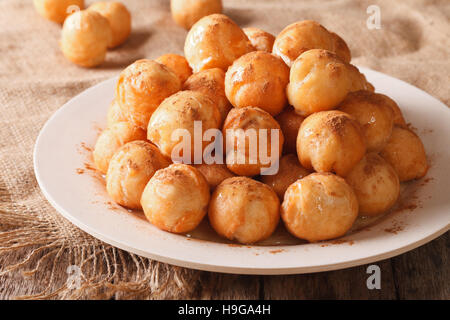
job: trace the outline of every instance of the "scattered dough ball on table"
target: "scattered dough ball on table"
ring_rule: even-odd
[[[223,136],[225,140],[226,152],[226,161],[228,169],[237,175],[248,176],[254,176],[259,174],[270,167],[272,163],[266,163],[261,158],[261,154],[266,155],[268,159],[276,157],[277,162],[281,155],[284,138],[279,125],[276,121],[270,114],[259,108],[253,107],[245,107],[243,108],[233,108],[229,113],[223,125]],[[260,136],[266,137],[265,144],[263,139],[260,143]],[[272,130],[278,134],[278,138],[273,134]],[[260,144],[266,148],[260,150]],[[276,154],[272,154],[272,148]]]
[[[334,172],[340,176],[346,176],[363,157],[366,151],[364,135],[360,125],[353,117],[343,112],[334,110],[315,113],[306,118],[302,124],[298,134],[297,143],[297,153],[301,164],[308,169],[313,169],[318,172]]]
[[[216,68],[204,70],[190,76],[186,81],[183,86],[183,90],[188,90],[197,91],[209,95],[210,98],[214,100],[218,108],[221,115],[221,125],[232,107],[225,94],[225,73],[222,69]]]
[[[296,237],[313,242],[332,239],[345,235],[347,231],[351,228],[358,215],[358,201],[354,192],[344,179],[333,174],[329,173],[313,173],[302,179],[298,180],[289,187],[286,192],[281,207],[281,216],[288,231]]]
[[[184,48],[185,56],[194,73],[204,70],[214,68],[220,68],[225,71],[236,59],[245,54],[254,50],[248,38],[239,26],[227,16],[220,14],[214,14],[205,17],[198,21],[192,28],[187,35]]]
[[[202,138],[205,131],[209,129],[218,129],[220,125],[220,114],[214,102],[209,96],[196,91],[181,91],[164,100],[152,115],[148,124],[147,137],[150,141],[157,145],[165,156],[173,159],[175,157],[180,159],[186,157],[187,161],[194,160],[194,135],[195,125],[194,121],[201,124],[201,132]],[[185,150],[177,150],[177,146],[183,145],[184,137],[182,134],[173,137],[177,129],[186,130],[190,133],[187,138],[190,145],[191,158],[183,153]],[[201,146],[202,150],[208,145],[212,143],[211,141],[203,141]]]
[[[107,128],[101,133],[97,140],[93,153],[94,162],[98,170],[103,173],[107,172],[110,160],[114,154],[120,147],[129,142],[136,140],[146,140],[146,132],[140,128],[129,122],[118,122]]]
[[[114,48],[122,44],[126,41],[129,36],[131,32],[131,15],[126,6],[119,2],[95,2],[87,9],[95,11],[99,13],[103,16],[109,21],[112,31],[112,37],[108,47],[110,48]]]
[[[170,163],[160,152],[157,147],[146,141],[139,140],[128,143],[124,145],[115,153],[111,159],[106,176],[106,188],[109,195],[116,203],[131,209],[141,209],[140,199],[144,189],[150,179],[157,170],[167,167]]]
[[[189,65],[187,61],[183,56],[175,54],[164,54],[156,59],[155,61],[160,63],[166,66],[171,70],[179,77],[181,84],[183,84],[192,74],[192,70]]]
[[[84,9],[84,0],[34,0],[34,5],[38,13],[45,18],[52,21],[62,24],[66,18],[68,16],[74,12]]]
[[[235,240],[244,244],[251,244],[266,239],[273,233],[279,222],[279,199],[273,190],[265,184],[246,177],[235,177],[224,180],[221,184],[219,184],[212,195],[208,211],[208,215],[210,223],[214,230],[220,235],[230,240]]]
[[[76,12],[69,16],[64,22],[60,44],[63,53],[66,58],[77,65],[84,67],[94,67],[100,65],[105,59],[109,43],[110,43],[112,34],[110,25],[107,19],[97,12],[88,10]]]
[[[379,154],[392,165],[397,173],[401,182],[424,177],[429,169],[425,151],[422,141],[415,133],[408,129],[396,126],[393,130],[391,137],[387,144]]]
[[[110,127],[116,123],[120,122],[127,121],[127,120],[123,115],[119,105],[116,99],[114,99],[111,103],[107,113],[107,126]]]
[[[261,181],[266,184],[270,186],[277,194],[282,201],[285,192],[290,185],[300,179],[306,176],[312,172],[306,169],[300,164],[297,156],[293,154],[287,154],[280,159],[279,164],[279,170],[277,174],[273,175],[265,175],[261,176]]]
[[[367,151],[380,151],[385,146],[391,135],[394,123],[393,113],[392,108],[386,100],[384,95],[383,95],[363,90],[349,93],[342,103],[339,106],[339,110],[351,115],[360,123],[363,130],[366,141]]]
[[[122,71],[119,77],[116,88],[116,98],[125,117],[139,127],[146,129],[151,115],[164,99],[181,90],[181,84],[177,75],[164,65],[151,60],[143,59],[135,62]]]
[[[301,125],[305,118],[302,116],[296,113],[293,107],[290,106],[286,108],[285,107],[284,111],[274,118],[279,124],[283,133],[284,137],[283,153],[287,154],[292,153],[296,154],[296,143],[299,130]]]
[[[198,169],[204,176],[209,185],[211,190],[214,190],[216,186],[226,179],[236,176],[232,172],[228,170],[225,164],[218,164],[214,163],[210,164],[202,163],[203,164],[194,165],[194,167]]]
[[[242,56],[231,64],[226,73],[225,82],[225,92],[228,99],[234,107],[239,108],[250,106],[261,108],[274,116],[280,113],[287,104],[286,87],[289,81],[289,69],[282,60],[270,53],[259,51],[254,51]]]
[[[351,59],[350,51],[344,40],[334,33],[331,32],[317,22],[309,20],[305,20],[291,24],[284,28],[276,38],[273,47],[273,53],[278,56],[281,57],[288,66],[292,66],[297,57],[306,51],[313,49],[324,49],[335,53],[342,60],[348,63]]]
[[[191,231],[197,227],[207,213],[208,205],[210,198],[210,192],[208,184],[203,175],[195,168],[191,166],[183,164],[173,164],[168,167],[157,171],[149,181],[143,192],[141,199],[141,204],[147,220],[160,229],[175,233],[183,233]]]
[[[182,27],[188,30],[199,20],[204,17],[213,14],[217,14],[222,12],[222,0],[171,0],[171,10],[172,16],[175,22]]]
[[[353,189],[358,199],[360,215],[373,216],[381,214],[390,209],[396,202],[399,196],[400,190],[400,184],[398,176],[393,167],[386,161],[376,153],[367,153],[365,157],[359,162],[345,178],[347,182]]]
[[[275,42],[275,37],[271,34],[267,32],[257,28],[251,27],[247,27],[249,28],[243,28],[244,33],[246,34],[254,48],[258,51],[263,51],[271,53],[273,48],[274,40]]]

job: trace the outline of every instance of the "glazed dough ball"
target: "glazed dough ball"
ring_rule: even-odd
[[[270,160],[272,157],[272,147],[277,151],[277,161],[281,155],[284,138],[279,125],[276,121],[270,114],[259,108],[253,107],[246,107],[242,108],[233,108],[229,113],[223,125],[223,134],[227,148],[226,153],[226,161],[228,169],[237,175],[246,176],[252,176],[260,174],[263,170],[268,168],[271,164],[265,164],[260,157],[261,153],[266,155]],[[267,137],[265,150],[260,150],[260,139],[261,129],[266,129]],[[278,140],[274,140],[277,136],[272,136],[271,129],[278,130]],[[250,143],[250,136],[251,138],[254,131],[257,143]],[[240,136],[239,131],[244,132],[245,136]]]
[[[156,59],[155,61],[160,63],[166,66],[176,74],[180,80],[180,83],[183,84],[192,74],[192,70],[189,65],[187,61],[183,56],[175,54],[165,54]]]
[[[180,135],[177,139],[172,139],[172,133],[178,129],[186,129],[190,134],[189,138],[191,145],[191,159],[194,160],[194,121],[201,121],[202,128],[201,135],[207,130],[214,128],[219,128],[220,122],[220,114],[212,99],[202,93],[194,91],[181,91],[164,100],[153,114],[149,121],[147,135],[148,139],[160,148],[161,152],[167,157],[174,159],[172,156],[172,150],[184,140]],[[203,141],[202,151],[212,141]],[[176,152],[174,156],[184,157],[183,152]]]
[[[194,74],[187,79],[183,86],[183,90],[188,90],[197,91],[208,95],[215,103],[220,113],[221,117],[221,125],[226,117],[228,113],[232,107],[225,94],[225,73],[222,69],[216,68],[209,69],[204,70]]]
[[[116,98],[125,117],[139,127],[146,129],[151,115],[164,99],[181,90],[181,84],[177,75],[164,65],[154,61],[145,59],[136,61],[121,72],[116,88]]]
[[[94,11],[85,10],[76,12],[71,15],[65,20],[62,31],[62,36],[60,44],[63,53],[66,58],[72,62],[83,67],[94,67],[99,65],[105,60],[106,52],[112,36],[110,24],[106,18]]]
[[[133,124],[128,122],[118,122],[107,128],[101,133],[97,140],[93,153],[94,162],[98,170],[103,173],[107,172],[110,160],[114,154],[120,147],[129,142],[136,140],[146,140],[146,132]]]
[[[385,146],[391,135],[394,123],[393,120],[393,112],[391,107],[385,98],[386,96],[371,92],[372,91],[357,91],[348,94],[344,101],[340,104],[339,109],[340,110],[351,115],[360,123],[363,130],[366,141],[367,151],[380,151]]]
[[[398,127],[394,127],[391,137],[387,144],[381,152],[380,155],[392,165],[397,173],[401,182],[424,177],[428,169],[426,154],[422,141],[415,133],[406,128]]]
[[[157,147],[145,141],[133,141],[124,145],[115,153],[111,159],[106,176],[106,188],[109,195],[115,202],[123,206],[133,209],[141,209],[140,199],[144,189],[150,179],[154,174],[158,170],[169,166],[170,162],[162,156]]]
[[[183,233],[191,231],[198,226],[206,214],[210,197],[210,193],[208,184],[204,177],[198,170],[191,166],[183,164],[173,164],[168,167],[157,171],[150,180],[145,188],[141,198],[141,204],[145,215],[148,220],[157,227],[163,230],[176,233]]]
[[[103,16],[109,21],[112,31],[112,37],[108,47],[113,48],[118,46],[125,42],[131,32],[131,15],[126,6],[119,2],[96,2],[90,6],[88,10],[93,10],[99,13]]]
[[[189,32],[186,38],[184,50],[185,56],[194,72],[195,73],[204,70],[217,67],[225,71],[236,59],[254,49],[246,35],[238,25],[227,16],[220,14],[213,14],[203,18],[196,23]]]
[[[75,11],[76,7],[80,10],[84,10],[84,0],[34,0],[34,5],[38,13],[45,18],[52,21],[62,24],[68,15],[69,15]]]
[[[226,73],[225,82],[225,92],[228,99],[234,107],[239,108],[250,106],[258,107],[273,115],[280,113],[287,103],[286,92],[286,87],[289,81],[289,69],[282,60],[270,53],[260,51],[256,51],[244,55],[235,61]]]
[[[279,170],[277,174],[273,175],[265,175],[261,176],[261,181],[269,186],[277,193],[278,197],[282,200],[285,192],[290,185],[298,180],[310,174],[310,171],[301,166],[296,155],[292,154],[287,154],[280,159],[279,164]]]
[[[188,30],[199,20],[204,17],[213,14],[222,12],[222,0],[171,0],[171,10],[172,16],[176,23],[182,27]]]
[[[301,116],[296,113],[294,108],[288,107],[281,113],[275,118],[279,124],[283,133],[285,141],[283,147],[283,153],[287,154],[292,153],[296,154],[296,143],[299,129],[301,125],[305,118]]]
[[[335,108],[347,95],[350,91],[352,83],[352,73],[346,63],[341,60],[333,53],[329,51],[318,49],[314,49],[305,52],[299,56],[292,66],[290,72],[290,82],[287,88],[287,95],[289,102],[295,109],[297,113],[305,116],[316,112],[328,110]]]
[[[123,115],[119,105],[116,99],[114,99],[111,103],[107,113],[107,127],[110,127],[116,123],[120,122],[127,121],[127,120]]]
[[[275,37],[271,34],[260,29],[252,27],[247,27],[249,28],[243,28],[244,33],[246,34],[254,48],[258,51],[263,51],[271,53],[275,39]]]
[[[352,116],[340,111],[322,111],[314,114],[305,119],[299,131],[297,141],[297,153],[301,164],[308,169],[313,169],[318,172],[334,172],[340,176],[346,176],[363,157],[366,151],[364,135],[358,122]]]
[[[217,185],[219,185],[223,181],[228,178],[234,177],[234,174],[228,170],[225,164],[215,164],[217,163],[209,164],[204,163],[193,166],[196,168],[202,173],[209,185],[211,190],[214,190]]]
[[[265,184],[246,177],[234,177],[225,180],[217,187],[212,195],[208,211],[208,215],[210,223],[214,230],[220,235],[230,240],[235,240],[244,244],[251,244],[266,239],[273,233],[279,222],[279,199],[273,190]]]
[[[334,33],[331,32],[315,21],[305,20],[288,25],[276,38],[273,47],[273,53],[278,56],[281,57],[288,66],[292,66],[297,57],[306,51],[313,49],[324,49],[335,53],[342,60],[350,63],[351,57],[350,51],[344,40]]]
[[[330,173],[313,173],[302,179],[298,180],[289,187],[286,192],[281,207],[281,216],[288,231],[298,238],[304,239],[313,242],[332,239],[342,236],[351,228],[358,215],[358,201],[354,192],[344,179]]]
[[[400,191],[400,185],[398,176],[392,166],[376,153],[368,153],[352,170],[346,177],[346,181],[354,190],[359,203],[359,209],[360,215],[374,216],[384,213],[392,207],[398,199]]]

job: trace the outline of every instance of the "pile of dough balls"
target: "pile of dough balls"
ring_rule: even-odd
[[[343,39],[314,21],[301,21],[286,27],[277,37],[256,28],[242,29],[227,16],[220,14],[221,1],[192,1],[171,1],[174,19],[190,30],[186,39],[184,56],[171,53],[156,58],[139,60],[122,71],[117,82],[115,96],[107,113],[107,127],[99,137],[93,153],[96,166],[105,175],[107,192],[113,200],[124,207],[143,211],[148,221],[160,229],[176,233],[188,233],[197,227],[206,216],[212,228],[223,238],[245,244],[256,243],[270,237],[281,221],[293,236],[312,242],[333,239],[345,235],[359,216],[378,216],[388,212],[397,202],[402,182],[423,177],[428,168],[424,147],[419,137],[409,129],[397,104],[384,94],[374,92],[374,88],[351,62],[351,53]],[[181,129],[193,136],[196,121],[202,121],[201,135],[214,128],[223,133],[223,144],[234,148],[223,148],[223,154],[213,154],[215,162],[201,157],[199,163],[192,153],[188,159],[177,148],[183,136],[174,137],[173,133]],[[238,133],[251,129],[279,133],[258,144],[258,150],[276,156],[278,171],[270,175],[261,174],[267,166],[258,151],[255,161],[250,162],[249,146],[237,146]],[[92,9],[79,14],[88,20],[101,20]],[[201,156],[206,154],[209,140],[199,144]],[[237,158],[246,159],[245,163],[237,162]],[[199,3],[208,3],[200,10]],[[234,129],[233,134],[225,134],[230,129]],[[197,148],[191,139],[191,149]]]

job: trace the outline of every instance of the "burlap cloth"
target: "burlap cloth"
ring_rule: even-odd
[[[26,297],[45,298],[188,298],[200,286],[207,273],[166,265],[122,251],[101,242],[81,231],[59,215],[44,198],[37,185],[33,171],[32,155],[34,143],[40,129],[53,112],[74,96],[90,86],[115,75],[126,66],[139,58],[155,58],[164,53],[182,53],[186,32],[174,24],[170,16],[168,0],[124,0],[133,15],[133,33],[126,45],[108,53],[107,60],[101,67],[94,69],[82,69],[65,60],[58,47],[60,26],[43,19],[35,11],[31,0],[1,0],[0,5],[0,256],[0,298]],[[275,34],[288,24],[298,20],[314,19],[341,35],[350,46],[354,63],[378,70],[404,80],[428,92],[448,105],[450,101],[449,81],[450,67],[450,28],[449,23],[450,1],[413,0],[403,1],[316,1],[224,0],[226,14],[243,26],[257,26]],[[378,5],[381,10],[381,29],[369,30],[366,25],[368,5]],[[68,265],[81,266],[83,277],[80,289],[67,288]]]

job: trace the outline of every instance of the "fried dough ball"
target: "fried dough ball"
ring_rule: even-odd
[[[112,37],[108,47],[110,48],[114,48],[124,43],[129,36],[131,32],[131,15],[126,6],[119,2],[96,2],[90,6],[87,10],[93,10],[99,13],[103,16],[109,21],[112,31]]]
[[[188,90],[197,91],[208,95],[215,103],[221,115],[221,125],[232,107],[225,94],[225,73],[222,69],[216,68],[204,70],[194,74],[187,79],[183,86],[183,90]]]
[[[204,70],[214,68],[220,68],[225,71],[236,59],[254,49],[246,35],[238,25],[227,16],[220,14],[213,14],[203,18],[196,23],[189,32],[186,38],[184,49],[185,56],[194,73]]]
[[[349,93],[342,103],[338,106],[340,110],[351,115],[360,123],[363,130],[366,141],[367,151],[379,151],[385,146],[391,135],[394,123],[393,120],[393,113],[392,108],[385,98],[386,96],[363,90]]]
[[[249,28],[243,28],[244,33],[246,34],[254,48],[258,51],[263,51],[271,53],[275,39],[275,37],[271,34],[267,32],[257,28],[251,27],[247,27]]]
[[[135,62],[121,72],[116,88],[116,98],[125,117],[139,127],[146,129],[151,115],[164,99],[179,91],[181,87],[180,81],[176,74],[167,67],[157,62],[151,60],[143,59]]]
[[[192,70],[189,65],[187,61],[183,56],[175,54],[164,54],[156,59],[155,61],[160,63],[166,66],[176,74],[179,78],[182,85],[192,74]]]
[[[391,108],[393,112],[393,119],[394,125],[401,127],[407,127],[407,125],[402,113],[402,112],[398,105],[394,100],[387,96],[383,94],[378,93],[378,95],[383,97],[384,101],[384,103],[390,107],[392,107]]]
[[[324,49],[333,52],[342,60],[346,62],[350,62],[351,58],[350,50],[344,40],[334,33],[329,31],[319,23],[309,20],[305,20],[288,25],[276,38],[273,47],[273,53],[278,56],[281,57],[288,66],[292,66],[297,57],[306,51],[313,49]]]
[[[427,160],[425,150],[422,141],[415,133],[408,129],[396,126],[393,130],[391,137],[387,144],[380,153],[381,156],[393,166],[398,175],[401,182],[424,177],[428,170]]]
[[[107,128],[101,133],[97,140],[93,153],[94,162],[98,170],[103,173],[107,172],[110,161],[115,152],[122,146],[127,143],[136,140],[146,140],[146,132],[140,128],[128,122],[118,122]]]
[[[215,164],[217,163],[209,164],[203,163],[193,166],[196,168],[203,174],[210,187],[211,190],[213,190],[223,181],[228,178],[236,176],[232,172],[228,170],[225,164]]]
[[[107,113],[107,127],[110,127],[116,123],[120,122],[127,121],[127,120],[123,115],[119,105],[116,99],[114,99],[111,103]]]
[[[286,92],[286,87],[289,81],[289,69],[283,61],[270,53],[259,51],[255,51],[242,56],[233,63],[226,73],[225,80],[225,92],[228,99],[234,107],[239,108],[250,106],[258,107],[268,112],[273,116],[281,112],[287,103]]]
[[[233,108],[229,113],[223,125],[223,135],[226,141],[226,161],[228,169],[237,175],[246,176],[253,176],[261,173],[271,165],[270,163],[264,163],[260,156],[261,154],[265,155],[272,160],[272,147],[276,153],[277,161],[281,154],[284,138],[279,125],[276,121],[270,114],[259,108],[253,107],[245,107],[243,108]],[[260,144],[264,145],[260,140],[260,135],[267,137],[265,145],[265,150],[260,149]],[[276,141],[276,136],[271,134],[273,129],[278,133],[278,138]],[[259,130],[266,129],[266,132]]]
[[[77,65],[84,67],[94,67],[100,65],[105,59],[108,46],[111,40],[112,34],[110,25],[107,19],[95,11],[85,10],[76,12],[69,16],[64,22],[60,44],[63,53],[66,58]]]
[[[299,129],[301,125],[305,118],[305,117],[301,116],[296,113],[294,108],[288,107],[281,113],[275,117],[276,120],[279,124],[283,133],[284,137],[283,153],[287,154],[292,153],[296,154],[296,143]]]
[[[344,179],[333,174],[329,173],[313,173],[302,179],[298,180],[289,187],[286,192],[281,207],[281,216],[288,231],[298,238],[304,239],[313,242],[332,239],[342,236],[350,229],[358,215],[358,201],[354,192]]]
[[[287,154],[280,159],[279,164],[279,169],[277,174],[273,175],[265,175],[261,176],[261,181],[269,186],[277,193],[278,197],[282,200],[285,192],[290,185],[300,179],[310,174],[310,171],[301,166],[296,155],[292,154]]]
[[[346,178],[347,183],[352,187],[357,197],[359,204],[359,209],[360,215],[373,216],[384,213],[392,207],[398,199],[400,191],[400,185],[398,176],[391,165],[376,153],[368,153],[351,171]]]
[[[279,199],[273,190],[265,184],[246,177],[235,177],[224,180],[221,184],[219,184],[212,195],[208,211],[208,215],[210,223],[214,230],[220,235],[230,240],[235,240],[244,244],[251,244],[266,239],[273,233],[279,222]]]
[[[361,73],[357,67],[351,64],[347,64],[347,66],[350,70],[350,76],[351,82],[350,91],[353,92],[353,91],[366,90],[373,92],[374,92],[374,88],[373,85],[368,82],[364,74]]]
[[[84,9],[84,0],[34,0],[34,5],[38,13],[45,18],[52,21],[62,24],[67,17],[75,11],[82,10]]]
[[[341,60],[333,53],[329,51],[318,49],[314,49],[305,52],[299,56],[292,66],[290,72],[290,82],[287,87],[287,95],[289,102],[295,109],[297,113],[305,116],[316,112],[328,110],[335,108],[346,97],[350,90],[353,78],[352,73],[346,63]]]
[[[171,0],[171,10],[172,16],[175,22],[182,27],[188,30],[199,20],[204,17],[213,14],[222,12],[222,0]]]
[[[314,114],[305,119],[300,128],[297,140],[297,153],[301,164],[308,169],[313,169],[318,172],[334,172],[340,176],[345,177],[363,157],[366,151],[364,135],[358,122],[351,116],[343,112],[334,110],[319,112]]]
[[[183,164],[173,164],[168,167],[157,171],[150,180],[145,188],[141,198],[141,204],[145,215],[148,220],[157,227],[163,230],[175,233],[183,233],[191,231],[197,227],[207,213],[208,205],[210,198],[210,192],[208,184],[203,175],[195,168],[191,166]]]
[[[115,153],[111,159],[106,176],[106,188],[109,195],[116,203],[131,209],[141,209],[140,199],[144,189],[150,179],[157,170],[167,167],[170,163],[167,159],[163,157],[157,147],[145,141],[140,140],[127,143],[124,145]]]
[[[183,136],[177,136],[176,139],[172,139],[172,134],[178,129],[185,129],[189,134],[188,141],[191,145],[191,160],[194,160],[194,132],[195,126],[194,121],[201,122],[201,135],[208,129],[219,128],[220,122],[220,114],[213,100],[208,96],[196,91],[181,91],[164,100],[150,118],[147,134],[148,139],[160,148],[161,152],[167,157],[175,158],[173,157],[185,157],[184,150],[174,150],[174,148],[183,142]],[[203,141],[202,150],[212,142],[209,141]],[[172,151],[174,151],[175,155],[172,155]]]

